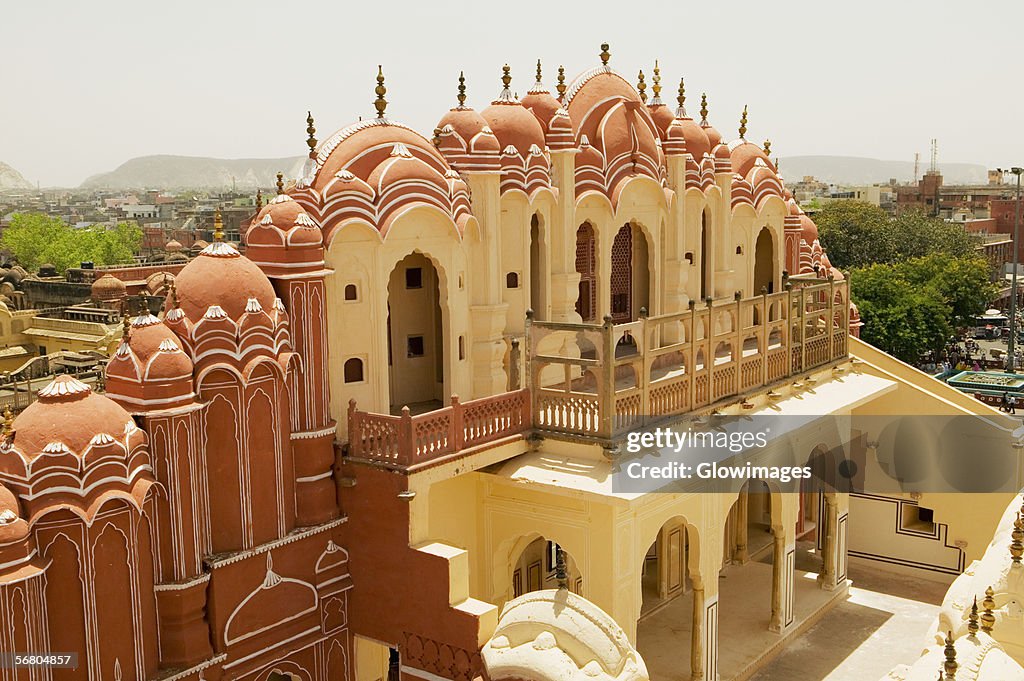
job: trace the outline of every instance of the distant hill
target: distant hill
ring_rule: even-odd
[[[305,157],[277,159],[226,159],[165,155],[155,155],[135,158],[124,163],[113,171],[92,176],[84,181],[80,187],[90,189],[106,188],[113,189],[169,189],[206,188],[217,189],[235,187],[248,189],[272,187],[276,181],[276,172],[283,172],[287,178],[295,178],[300,172]]]
[[[914,165],[913,161],[894,161],[842,156],[795,156],[781,158],[780,169],[785,181],[789,183],[801,180],[805,176],[812,176],[821,181],[839,184],[869,184],[886,182],[892,178],[905,182],[913,181]],[[983,184],[987,182],[987,166],[974,164],[954,163],[940,164],[939,168],[945,184]],[[923,174],[927,167],[923,161],[919,169],[919,175]]]
[[[31,189],[32,185],[16,170],[5,163],[0,162],[0,190],[19,189]]]

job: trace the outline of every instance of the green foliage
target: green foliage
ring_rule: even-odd
[[[983,311],[994,291],[987,262],[979,257],[957,257],[942,253],[891,264],[878,264],[851,271],[852,298],[858,305],[864,326],[861,333],[862,339],[907,362],[916,363],[924,352],[941,350],[955,328],[964,324],[974,315]]]
[[[831,263],[841,269],[866,267],[876,264],[889,264],[940,253],[958,257],[968,257],[974,252],[975,239],[959,225],[925,215],[918,211],[908,211],[896,218],[890,218],[882,209],[865,202],[853,201],[836,201],[828,204],[814,216],[821,243],[826,247]]]
[[[113,227],[98,226],[76,229],[59,219],[38,213],[15,215],[0,239],[0,247],[10,252],[22,266],[32,272],[44,263],[52,263],[61,274],[71,267],[77,266],[83,261],[91,261],[98,265],[109,265],[131,262],[142,241],[142,231],[135,222],[122,222]]]

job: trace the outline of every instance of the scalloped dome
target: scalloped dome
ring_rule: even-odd
[[[774,168],[770,160],[764,152],[763,149],[755,144],[741,140],[735,140],[728,145],[731,151],[731,160],[733,172],[746,176],[754,167],[758,160],[763,161],[766,166],[770,169]]]
[[[174,253],[179,252],[183,249],[183,245],[176,240],[172,239],[165,244],[164,250],[168,252]]]
[[[462,139],[466,146],[466,152],[471,153],[485,152],[496,153],[500,152],[499,142],[490,129],[487,122],[480,113],[469,107],[458,107],[450,110],[440,120],[437,127],[442,130],[448,125]]]
[[[715,128],[705,121],[701,123],[701,127],[704,131],[708,138],[711,149],[722,143],[722,136]]]
[[[123,281],[109,274],[105,274],[93,282],[90,291],[91,298],[96,301],[107,301],[118,300],[126,296],[126,286]]]
[[[215,242],[205,249],[182,269],[175,281],[180,308],[191,321],[198,322],[211,306],[218,306],[233,320],[239,319],[244,312],[250,298],[256,298],[265,309],[271,309],[276,298],[272,284],[260,268],[230,245],[225,243]]]
[[[318,225],[300,204],[287,194],[279,194],[264,207],[253,220],[246,234],[246,246],[272,245],[277,246],[302,246],[317,247],[323,244],[322,233]]]
[[[107,365],[108,380],[121,376],[131,379],[140,380],[164,381],[185,378],[190,380],[193,369],[193,363],[184,351],[176,335],[159,319],[150,313],[136,318],[132,321],[127,346],[123,342]],[[134,355],[138,368],[137,374],[127,351]],[[108,390],[114,392],[113,386],[108,386]]]
[[[536,116],[518,102],[514,100],[510,102],[497,101],[485,109],[481,113],[496,137],[502,150],[512,145],[525,159],[529,154],[531,147],[535,145],[543,150],[545,143],[544,131]]]
[[[705,130],[698,125],[692,118],[676,118],[669,131],[672,136],[679,135],[685,140],[687,152],[699,163],[704,155],[710,153],[711,145]]]
[[[107,435],[118,440],[123,439],[126,433],[136,428],[134,421],[128,412],[108,397],[94,393],[88,385],[69,375],[60,375],[44,388],[38,391],[38,399],[14,419],[15,447],[30,458],[37,458],[47,450],[63,451],[53,443],[58,443],[75,455],[83,452],[97,435]]]

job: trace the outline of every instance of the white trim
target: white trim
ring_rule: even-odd
[[[259,656],[266,652],[282,646],[315,632],[319,632],[321,629],[320,624],[305,631],[299,633],[287,639],[268,647],[259,649],[255,652],[224,665],[223,669],[228,669]],[[315,642],[301,648],[303,649],[307,648]]]
[[[401,665],[400,670],[402,673],[429,681],[449,681],[445,678],[426,671],[410,667],[405,665]]]
[[[301,477],[296,479],[296,482],[314,482],[320,480],[330,478],[334,472],[331,469],[326,472],[318,475],[312,476]]]
[[[331,434],[335,434],[337,430],[337,423],[332,427],[324,428],[319,430],[309,431],[292,432],[289,437],[293,440],[310,439],[325,436]]]
[[[204,563],[212,569],[216,569],[274,549],[281,546],[315,535],[338,526],[347,521],[347,515],[302,532],[291,534],[280,539],[265,543],[259,546],[244,550],[220,559],[205,559]]]
[[[209,582],[210,578],[210,574],[208,573],[199,577],[181,582],[162,583],[154,585],[154,590],[159,592],[166,591],[175,591],[188,589],[196,585]]]

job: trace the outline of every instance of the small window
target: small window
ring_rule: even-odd
[[[458,338],[458,352],[459,360],[465,360],[465,337],[460,335]]]
[[[405,272],[406,284],[406,289],[418,289],[422,288],[422,269],[418,267],[413,268],[407,268]]]
[[[743,251],[742,250],[742,246],[740,245],[739,244],[736,248],[735,252],[737,255],[741,255]]]
[[[412,358],[423,357],[425,353],[424,338],[421,334],[414,336],[409,336],[407,340],[407,357]]]
[[[344,300],[349,301],[356,301],[358,298],[358,290],[356,284],[346,284],[344,291]]]
[[[693,252],[687,252],[684,257],[685,260],[691,265],[693,264],[694,260],[694,256]]]
[[[461,272],[458,276],[458,287],[460,290],[464,289],[464,276]]]
[[[918,506],[911,504],[905,504],[902,506],[901,529],[907,531],[918,532],[931,534],[935,533],[934,513],[933,509]]]
[[[358,358],[349,358],[344,364],[344,383],[358,383],[363,382],[364,378],[363,361]]]
[[[517,272],[509,272],[506,276],[506,287],[510,289],[515,289],[519,288],[519,276]]]

